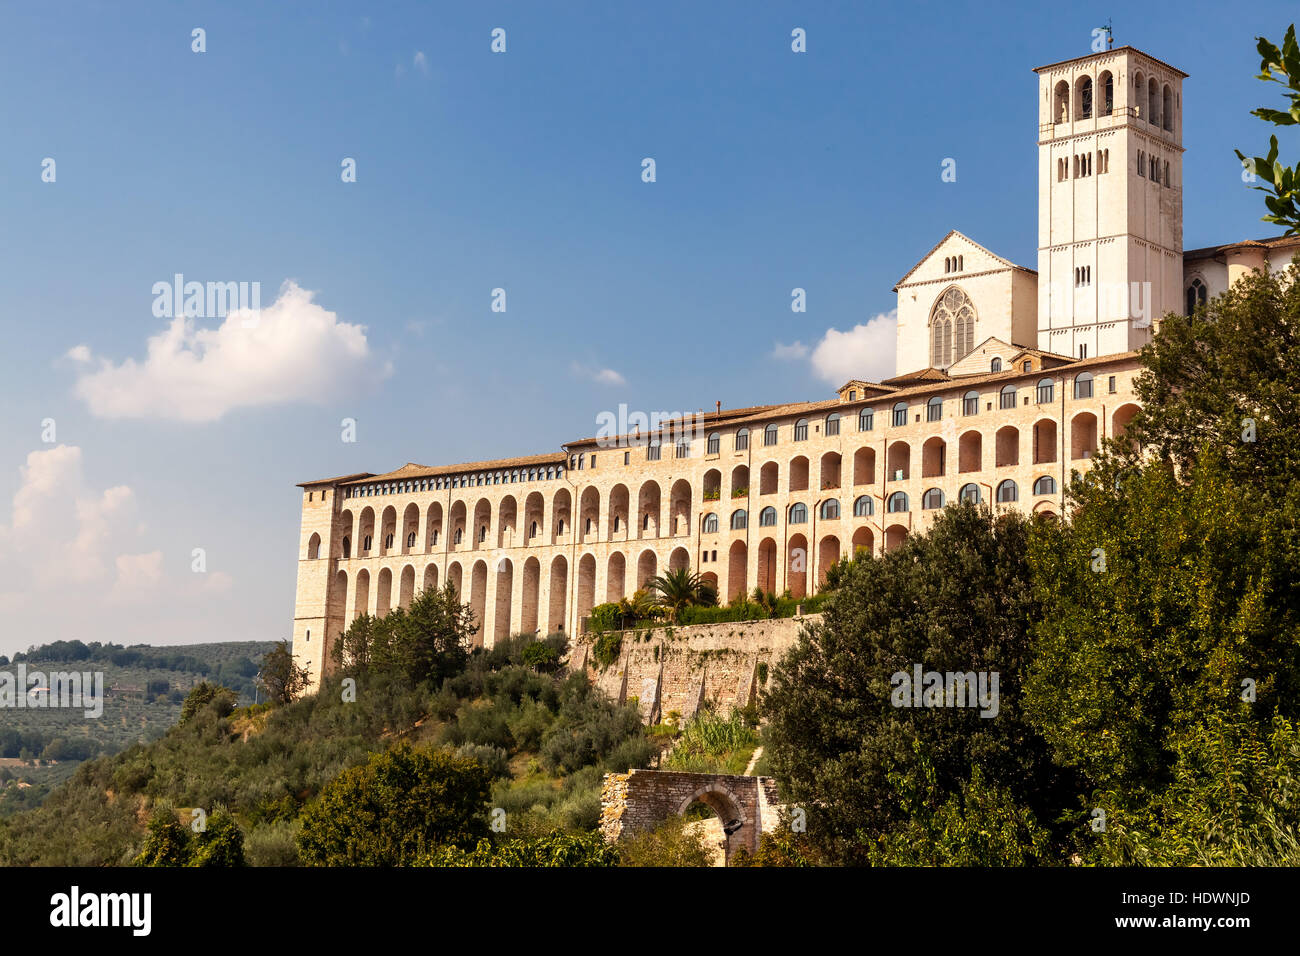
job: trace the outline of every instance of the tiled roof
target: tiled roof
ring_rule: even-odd
[[[1293,235],[1241,241],[1221,245],[1188,250],[1183,253],[1184,260],[1192,260],[1212,258],[1237,249],[1254,248],[1272,249],[1294,247],[1300,250],[1300,235]]]
[[[543,454],[442,466],[425,466],[410,462],[395,471],[383,474],[360,476],[366,483],[413,478],[440,476],[479,471],[487,471],[538,465],[564,465],[567,461],[567,455],[561,451]]]

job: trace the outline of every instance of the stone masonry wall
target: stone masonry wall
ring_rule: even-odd
[[[762,663],[769,671],[784,652],[794,645],[803,626],[820,620],[820,614],[790,618],[662,628],[622,632],[622,646],[617,662],[603,670],[594,660],[592,635],[583,635],[569,655],[569,670],[585,672],[602,691],[619,704],[636,697],[646,723],[660,723],[675,711],[683,721],[692,718],[706,703],[723,712],[754,702],[761,685]]]

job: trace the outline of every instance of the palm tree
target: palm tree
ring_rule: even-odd
[[[666,574],[654,577],[646,582],[646,586],[657,595],[659,604],[667,609],[674,624],[679,618],[681,609],[688,606],[711,606],[717,604],[717,594],[712,586],[704,582],[698,573],[692,571],[687,567],[669,570]]]

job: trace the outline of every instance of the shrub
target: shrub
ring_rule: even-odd
[[[296,821],[277,821],[259,826],[251,830],[246,839],[244,848],[249,865],[259,867],[284,867],[301,865],[296,841],[299,825]]]
[[[460,746],[456,751],[457,756],[464,757],[477,761],[488,773],[490,781],[510,776],[507,752],[503,748],[472,743],[467,743]]]
[[[618,659],[621,649],[623,634],[619,631],[611,631],[601,634],[594,644],[592,652],[594,658],[601,668],[606,668],[614,664]]]
[[[672,817],[655,829],[622,836],[619,843],[620,865],[638,867],[702,867],[711,866],[713,857],[698,829],[687,829],[687,821],[681,817]]]
[[[605,603],[593,607],[588,618],[588,628],[591,633],[599,634],[621,627],[622,617],[619,604],[615,603]]]
[[[486,833],[486,804],[489,791],[487,771],[477,762],[443,750],[415,749],[404,743],[384,753],[374,755],[367,764],[347,770],[325,787],[319,797],[304,809],[298,841],[301,858],[309,865],[395,866],[408,864],[445,843],[470,846]]]

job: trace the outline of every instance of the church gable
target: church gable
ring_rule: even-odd
[[[998,271],[1007,271],[1017,268],[1014,264],[996,255],[956,230],[952,230],[915,265],[894,287],[894,291],[928,282],[957,281],[962,277]]]
[[[987,374],[994,370],[991,365],[995,359],[999,362],[1000,370],[1010,371],[1014,360],[1024,352],[1024,348],[1001,340],[995,337],[990,337],[974,347],[970,352],[948,369],[950,376],[980,374]]]

